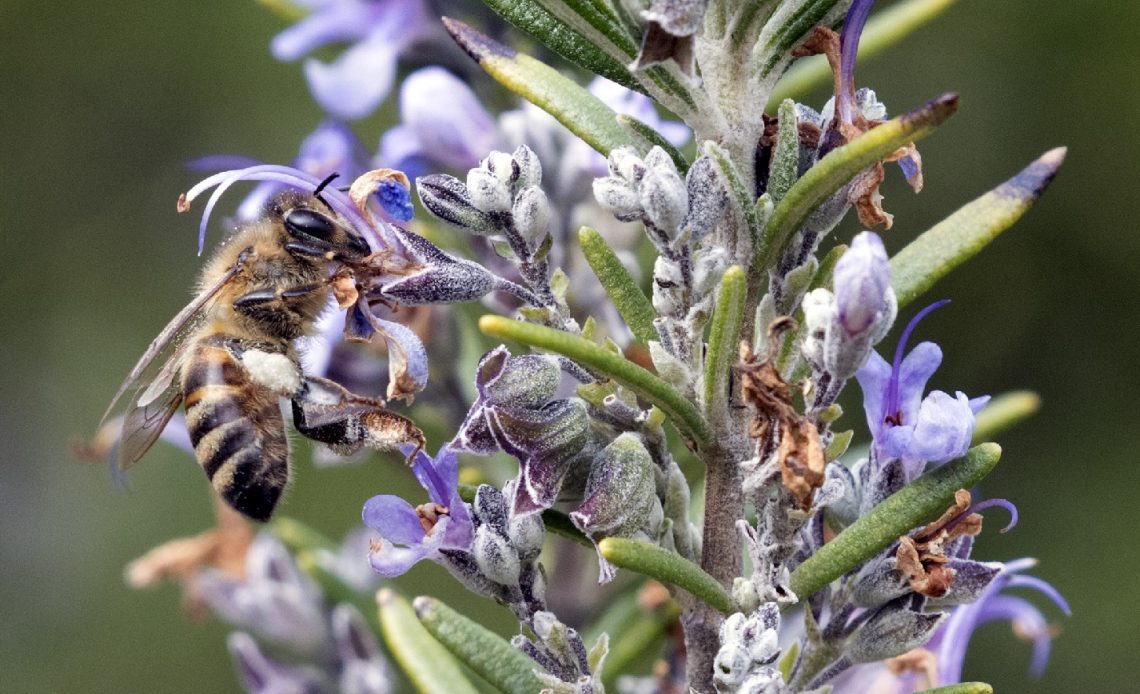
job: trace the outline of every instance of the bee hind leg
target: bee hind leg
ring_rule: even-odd
[[[302,388],[292,400],[294,427],[303,435],[312,440],[325,444],[338,454],[349,455],[364,447],[379,450],[394,450],[409,444],[415,447],[407,457],[410,462],[424,448],[425,440],[422,431],[409,419],[385,408],[382,400],[357,396],[331,380],[306,375]]]

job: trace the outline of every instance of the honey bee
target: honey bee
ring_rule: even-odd
[[[314,332],[314,324],[329,302],[333,272],[340,280],[372,255],[365,239],[323,202],[319,187],[310,195],[287,191],[268,204],[265,216],[236,230],[217,250],[201,272],[197,296],[157,336],[127,377],[109,407],[108,416],[127,392],[132,391],[124,416],[118,463],[123,470],[137,462],[157,439],[181,403],[184,407],[187,428],[199,463],[217,494],[238,512],[256,521],[268,521],[290,477],[289,448],[280,399],[289,399],[296,431],[345,455],[361,448],[390,449],[409,442],[421,450],[425,438],[412,421],[386,409],[383,400],[355,395],[332,381],[303,373],[294,341]]]

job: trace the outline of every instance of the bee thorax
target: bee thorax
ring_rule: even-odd
[[[283,396],[290,397],[299,391],[301,384],[301,373],[295,362],[286,355],[258,350],[248,350],[243,353],[241,357],[242,362],[253,381]]]

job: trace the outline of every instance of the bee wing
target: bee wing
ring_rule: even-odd
[[[140,459],[159,437],[183,399],[180,384],[176,379],[171,378],[167,383],[166,388],[153,396],[147,404],[137,404],[137,394],[124,418],[118,456],[119,470],[126,470]],[[173,373],[177,373],[181,359],[172,359],[167,364],[174,364]],[[152,390],[159,381],[156,380],[146,391]]]
[[[104,422],[125,394],[135,388],[125,411],[119,457],[120,467],[124,469],[138,461],[159,436],[182,400],[182,393],[177,379],[185,352],[181,338],[193,327],[221,290],[238,273],[241,261],[220,278],[216,283],[202,292],[175,316],[152,342],[121,385],[103,417]]]

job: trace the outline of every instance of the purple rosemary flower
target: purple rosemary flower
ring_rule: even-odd
[[[924,463],[944,463],[964,455],[969,447],[976,422],[975,416],[989,400],[988,395],[971,399],[959,391],[953,396],[941,391],[933,391],[923,397],[927,381],[942,362],[942,350],[932,342],[922,342],[903,358],[908,338],[920,320],[933,310],[949,302],[943,300],[923,309],[910,321],[901,337],[891,364],[874,352],[856,375],[864,394],[864,407],[873,440],[873,459],[880,464],[893,459],[901,460],[907,479],[912,479],[922,472]]]
[[[939,681],[938,686],[960,682],[967,646],[974,631],[983,624],[993,621],[1009,621],[1018,637],[1033,643],[1034,651],[1029,673],[1036,678],[1042,675],[1048,661],[1053,631],[1040,610],[1023,598],[1007,594],[1006,590],[1012,588],[1029,588],[1046,596],[1066,615],[1072,614],[1068,603],[1055,588],[1043,580],[1020,573],[1036,565],[1036,559],[1024,558],[1006,563],[998,577],[994,579],[976,602],[956,608],[928,646],[937,653]]]
[[[442,550],[469,550],[475,537],[470,508],[459,498],[457,456],[450,443],[444,445],[433,459],[421,450],[413,463],[413,471],[419,482],[428,492],[430,502],[416,507],[399,497],[391,495],[378,495],[366,502],[362,514],[364,523],[384,539],[373,544],[369,557],[373,569],[382,576],[393,577],[403,574],[413,565],[423,559],[438,560]]]
[[[271,52],[279,61],[294,61],[328,44],[345,42],[350,44],[333,63],[324,63],[309,57],[304,63],[304,72],[315,100],[331,115],[344,119],[359,119],[371,114],[387,95],[394,81],[398,55],[427,33],[432,25],[423,0],[296,0],[298,4],[311,10],[311,14],[273,38]]]
[[[482,158],[497,147],[499,136],[496,123],[466,83],[444,68],[433,66],[414,71],[403,82],[400,89],[400,124],[390,129],[382,136],[376,162],[380,165],[404,170],[413,180],[438,166],[464,171],[477,166]]]
[[[836,92],[836,112],[843,123],[852,123],[856,117],[855,102],[854,71],[860,37],[875,0],[854,0],[847,13],[840,37],[840,82],[843,87]]]
[[[350,181],[365,171],[365,155],[363,147],[353,132],[343,124],[331,119],[321,124],[303,140],[292,166],[318,180],[322,180],[335,173]],[[240,223],[260,217],[266,204],[277,192],[286,188],[283,184],[270,181],[262,181],[256,185],[238,206],[235,217]],[[238,169],[264,165],[262,161],[235,155],[214,155],[192,161],[189,165],[191,169],[199,171]]]

